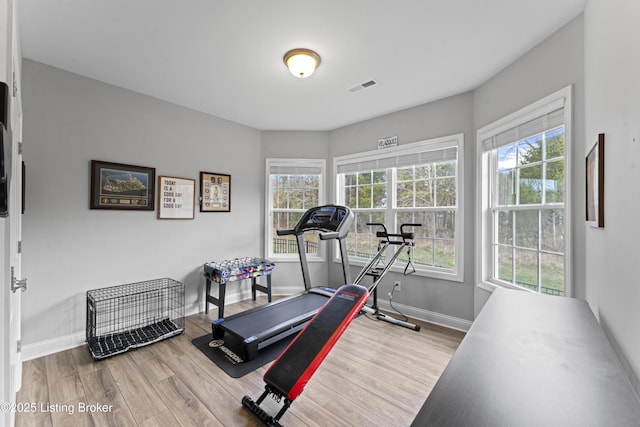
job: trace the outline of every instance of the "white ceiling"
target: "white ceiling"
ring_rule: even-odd
[[[328,130],[474,89],[583,11],[586,0],[193,0],[19,0],[23,57],[262,130]],[[285,52],[296,47],[307,47],[319,53],[323,61],[314,75],[306,79],[298,79],[289,74],[281,60]],[[355,93],[348,89],[372,79],[379,83]]]

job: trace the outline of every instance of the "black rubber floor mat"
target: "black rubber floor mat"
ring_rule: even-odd
[[[256,358],[249,361],[242,360],[242,341],[234,335],[226,334],[224,340],[216,340],[214,341],[211,334],[208,334],[192,340],[192,343],[210,359],[230,376],[234,378],[238,378],[276,359],[295,336],[295,334],[260,350]]]

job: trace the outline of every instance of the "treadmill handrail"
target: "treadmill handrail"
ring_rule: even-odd
[[[341,285],[351,283],[350,267],[348,263],[348,255],[345,240],[349,232],[354,220],[354,214],[348,207],[332,204],[317,206],[309,209],[303,214],[293,229],[276,230],[277,236],[295,235],[302,272],[304,287],[307,292],[312,288],[307,259],[306,249],[304,243],[304,233],[308,231],[318,231],[320,240],[337,240],[339,244],[344,281]]]
[[[340,236],[338,232],[321,232],[320,234],[319,232],[319,238],[322,240],[340,239]]]

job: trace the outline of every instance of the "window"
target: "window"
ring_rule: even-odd
[[[334,158],[334,165],[337,187],[337,202],[351,208],[355,216],[354,225],[347,239],[347,245],[350,261],[356,264],[363,264],[378,252],[377,229],[366,224],[373,222],[384,223],[390,233],[398,233],[398,227],[404,223],[418,223],[423,225],[413,229],[416,235],[412,259],[418,273],[462,282],[462,200],[462,171],[459,166],[463,158],[463,135],[461,134],[376,151]],[[397,261],[401,272],[408,259],[408,254],[402,254]]]
[[[481,281],[554,295],[570,295],[570,215],[569,172],[570,122],[570,88],[567,88],[478,131],[480,166],[479,177],[481,200],[479,208],[479,253],[481,257]]]
[[[266,254],[269,259],[298,259],[298,251],[295,236],[277,236],[277,230],[281,230],[294,228],[303,213],[311,207],[324,204],[325,178],[326,161],[314,159],[267,159],[266,163],[267,179],[267,190],[266,207],[268,220],[266,226]],[[310,260],[323,258],[319,247],[318,236],[310,233],[305,238],[305,251]]]

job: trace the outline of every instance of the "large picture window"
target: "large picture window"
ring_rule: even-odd
[[[334,164],[337,187],[337,202],[351,208],[355,216],[354,224],[347,240],[350,261],[356,264],[364,263],[378,252],[378,240],[375,233],[380,230],[366,224],[372,222],[385,224],[389,232],[395,233],[402,223],[418,223],[423,225],[413,229],[416,235],[412,258],[418,273],[462,281],[462,172],[460,167],[463,153],[463,134],[376,151],[334,158]],[[408,261],[409,254],[402,254],[396,262],[402,264]]]
[[[570,90],[566,89],[542,100],[489,126],[480,129],[478,133],[481,146],[479,175],[481,202],[479,208],[481,221],[479,238],[482,275],[481,282],[522,288],[541,293],[553,295],[570,295],[569,264],[570,258],[569,177],[567,173],[570,152],[569,148]]]
[[[298,251],[295,236],[277,236],[277,230],[281,230],[294,228],[303,213],[309,208],[323,204],[325,199],[325,159],[267,159],[266,163],[267,179],[267,200],[266,205],[267,213],[266,236],[265,240],[267,257],[271,259],[298,259]],[[305,236],[305,251],[310,260],[323,258],[317,235]]]

